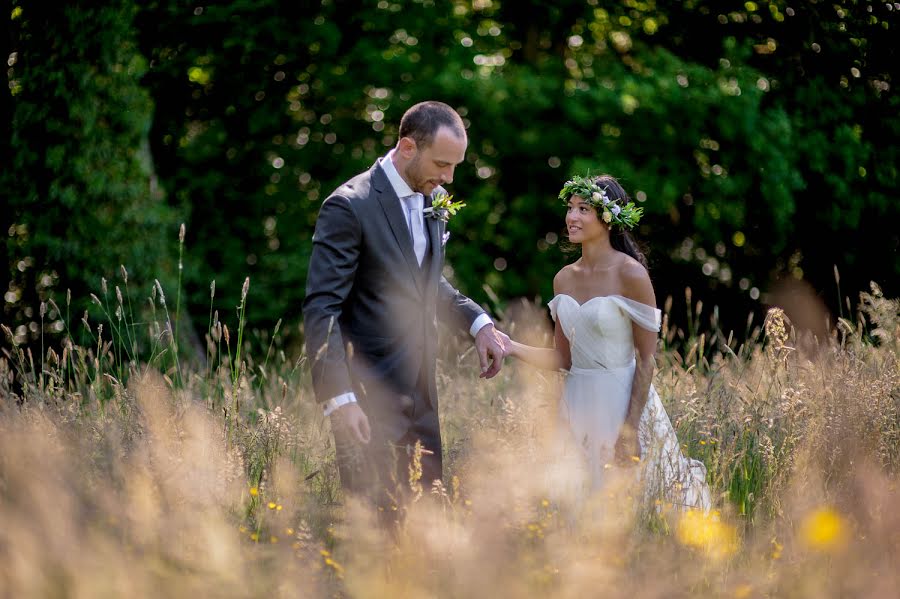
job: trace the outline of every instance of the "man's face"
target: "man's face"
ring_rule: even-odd
[[[451,128],[441,127],[437,132],[431,145],[425,148],[415,147],[415,142],[410,139],[413,145],[410,153],[411,158],[404,172],[405,178],[413,190],[429,196],[438,185],[444,185],[452,182],[455,167],[463,161],[467,145],[467,139],[463,137],[457,137]]]

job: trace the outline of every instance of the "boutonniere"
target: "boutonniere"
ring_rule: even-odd
[[[433,197],[432,206],[427,208],[423,211],[425,216],[431,218],[440,220],[444,222],[448,222],[451,216],[455,216],[460,209],[467,205],[462,202],[452,202],[454,196],[439,192]]]

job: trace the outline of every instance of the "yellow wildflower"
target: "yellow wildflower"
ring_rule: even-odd
[[[258,496],[258,488],[254,486],[255,487],[251,487],[249,491],[250,495],[254,497]]]
[[[780,559],[783,549],[783,545],[778,542],[777,538],[773,538],[771,542],[773,548],[772,550],[771,557],[774,561]]]
[[[342,578],[344,569],[343,566],[331,557],[327,556],[325,551],[323,550],[324,563],[328,566],[333,569],[335,573],[338,578]]]
[[[837,511],[829,507],[822,507],[807,515],[803,521],[801,529],[801,537],[807,546],[818,551],[832,551],[840,549],[845,545],[847,533],[845,521]]]
[[[706,514],[699,510],[690,510],[683,515],[679,521],[676,531],[676,537],[681,544],[701,550],[714,559],[718,559],[732,555],[737,551],[738,545],[737,533],[734,527],[721,521],[720,517],[716,514]]]

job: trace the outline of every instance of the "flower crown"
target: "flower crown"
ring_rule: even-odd
[[[567,202],[571,196],[576,195],[580,197],[597,210],[600,217],[607,224],[620,226],[626,229],[632,229],[639,221],[643,213],[643,207],[637,207],[633,202],[624,203],[620,200],[610,199],[605,188],[595,182],[593,178],[576,175],[566,182],[559,195],[560,200]]]

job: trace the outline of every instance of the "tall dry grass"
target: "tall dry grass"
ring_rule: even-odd
[[[655,382],[687,454],[705,462],[716,508],[709,514],[676,511],[663,498],[647,501],[626,474],[599,497],[584,498],[570,490],[579,484],[579,469],[556,451],[555,413],[561,378],[510,362],[496,379],[481,382],[469,344],[451,339],[438,367],[447,472],[443,486],[422,489],[391,535],[374,525],[369,512],[341,498],[327,422],[314,404],[302,355],[297,361],[270,347],[260,360],[247,351],[245,332],[246,285],[233,331],[210,313],[206,364],[193,367],[176,359],[162,288],[151,295],[148,321],[136,322],[121,291],[107,309],[106,331],[83,318],[81,335],[70,330],[62,350],[31,355],[7,329],[0,359],[0,596],[17,597],[326,597],[507,597],[660,596],[799,597],[889,596],[900,583],[900,519],[897,483],[900,446],[900,304],[874,291],[863,295],[857,316],[841,320],[830,338],[810,341],[777,309],[739,346],[695,308],[692,332],[664,330]],[[518,338],[549,344],[549,329],[542,308],[520,309],[504,323]]]

